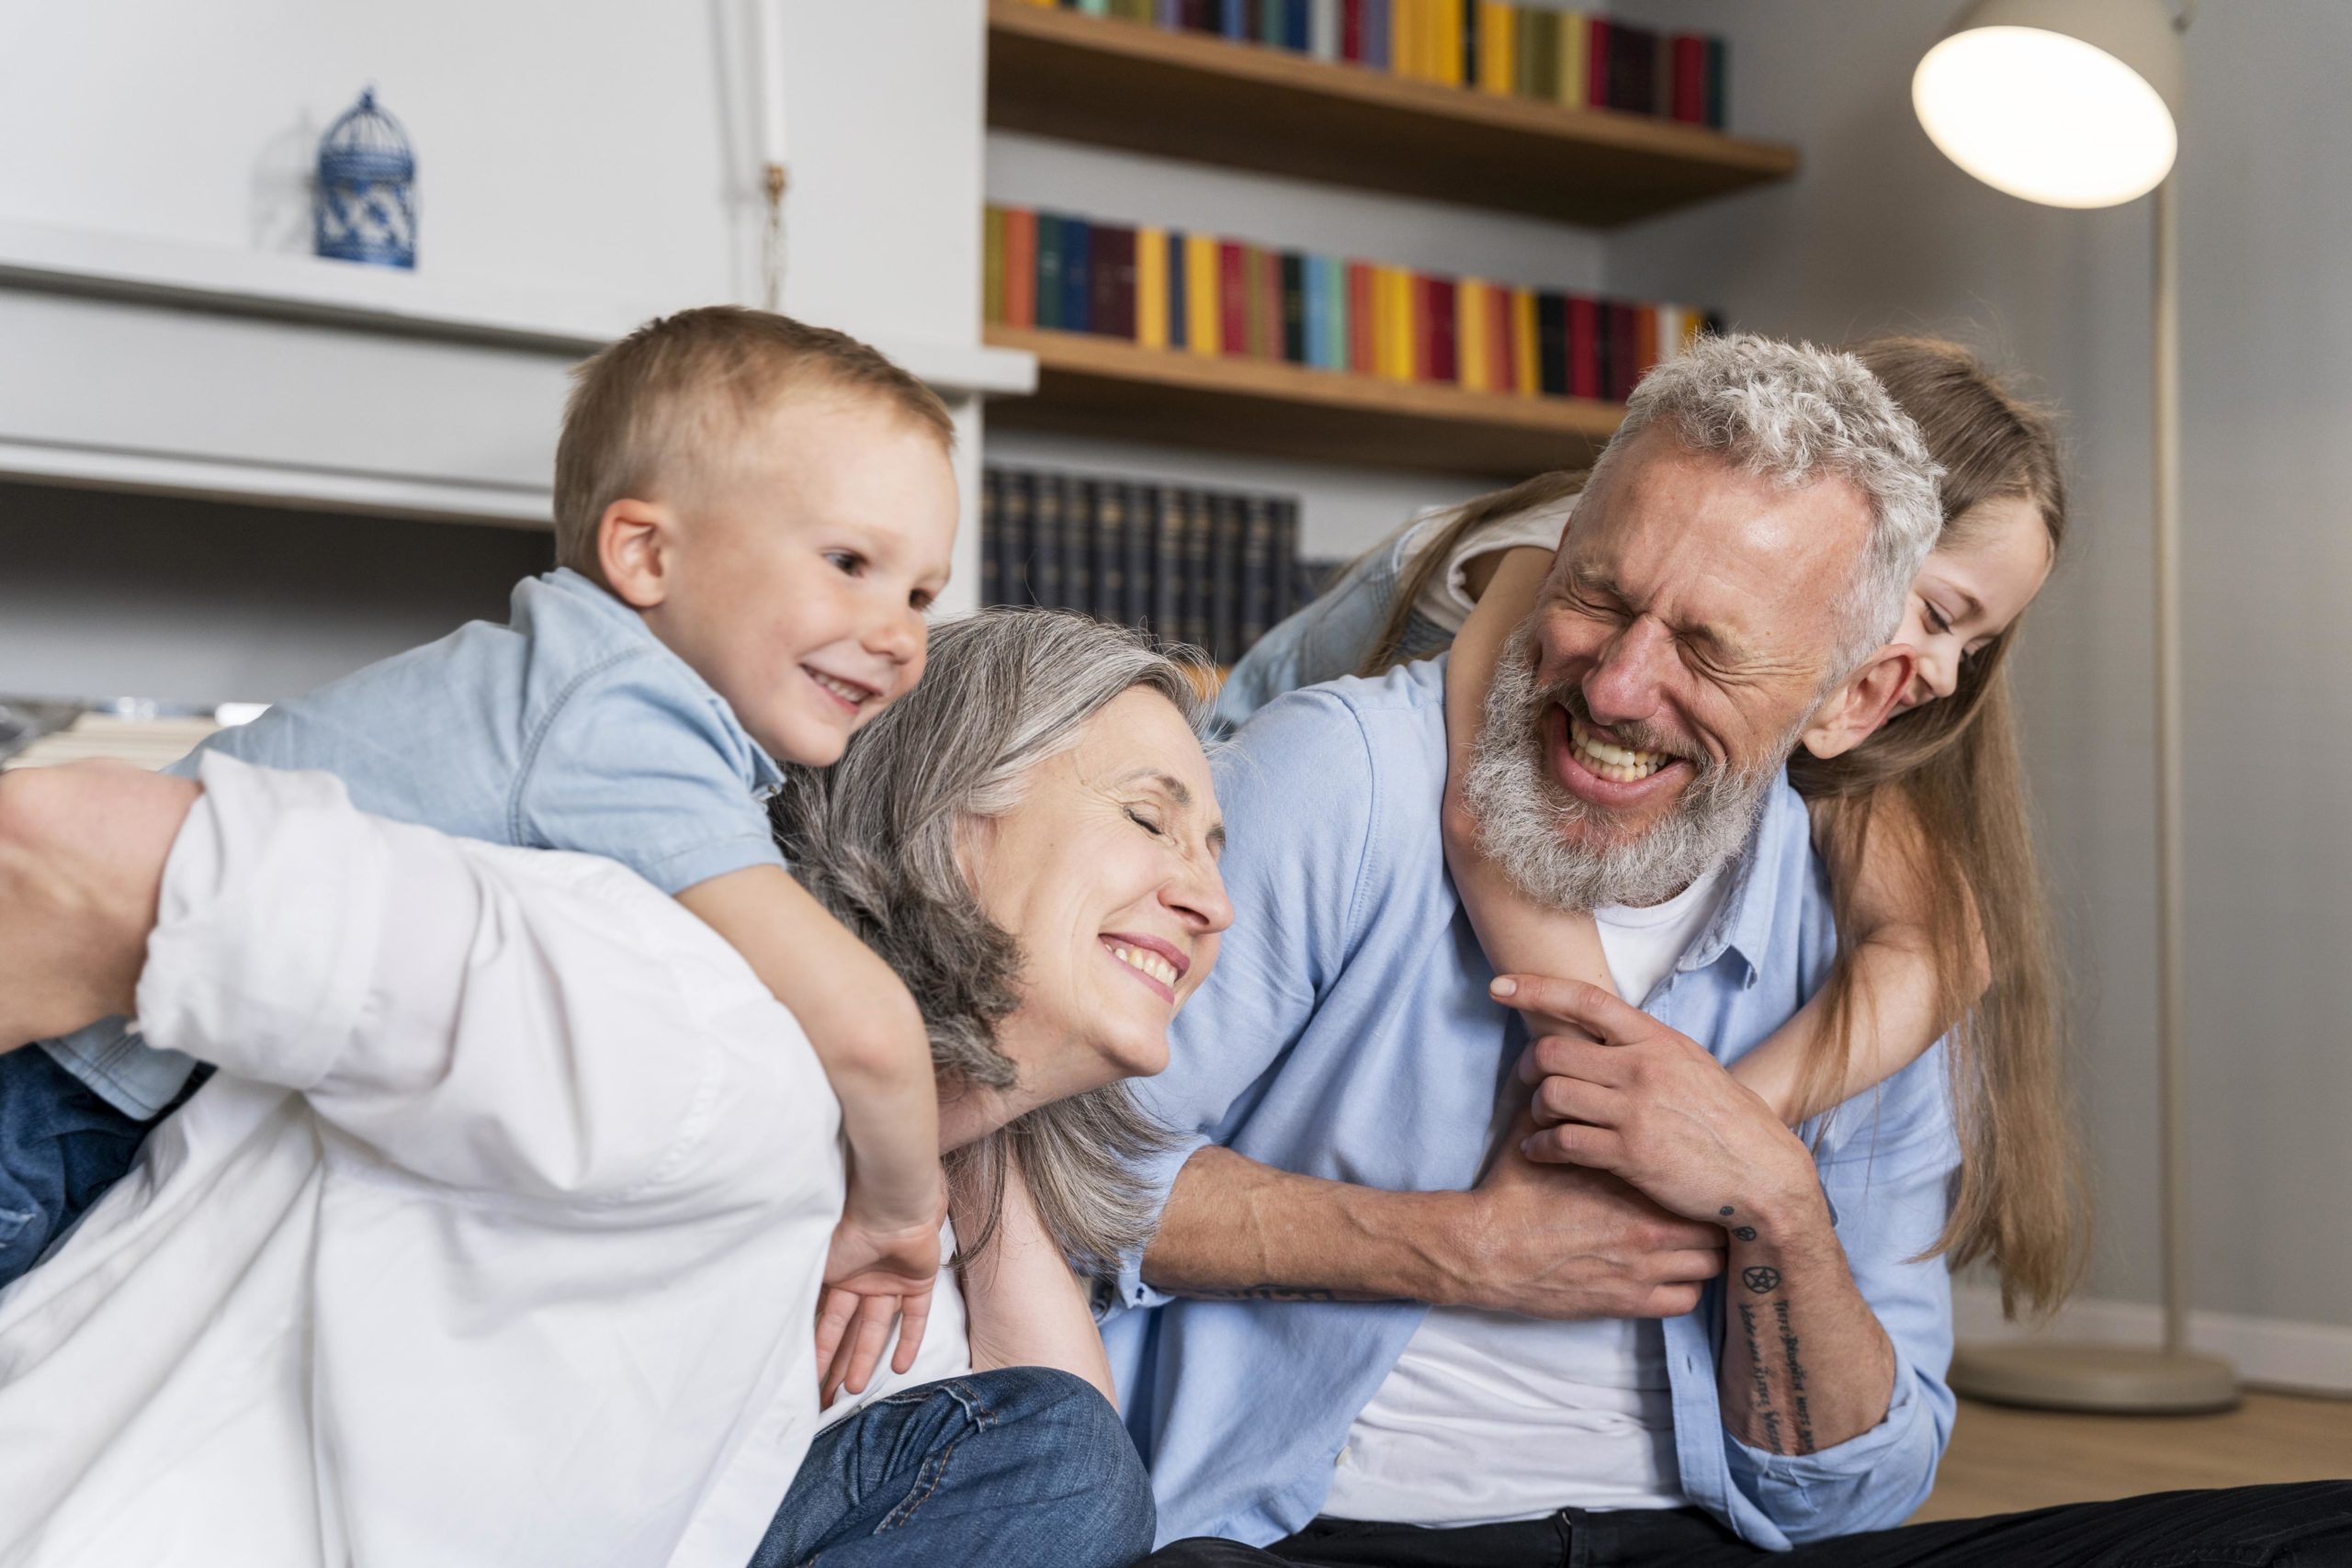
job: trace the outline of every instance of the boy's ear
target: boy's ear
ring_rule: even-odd
[[[596,559],[606,585],[621,601],[640,611],[660,605],[668,596],[673,552],[676,544],[674,518],[666,507],[632,499],[615,500],[601,515],[594,535]]]
[[[1815,758],[1826,760],[1849,750],[1870,737],[1892,716],[1895,705],[1916,677],[1917,654],[1905,645],[1892,644],[1882,647],[1835,688],[1815,710],[1800,737],[1802,745]]]

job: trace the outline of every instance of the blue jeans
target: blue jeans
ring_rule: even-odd
[[[154,1122],[128,1115],[107,1102],[37,1045],[26,1045],[0,1055],[0,1288],[29,1270],[51,1244],[130,1169],[140,1146]]]
[[[888,1397],[817,1437],[750,1568],[865,1568],[868,1565],[988,1564],[992,1568],[1125,1568],[1151,1550],[1156,1517],[1148,1481],[1116,1413],[1093,1387],[1067,1372],[1018,1367],[922,1385]]]

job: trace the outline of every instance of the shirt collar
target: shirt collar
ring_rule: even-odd
[[[1781,772],[1768,789],[1747,842],[1734,863],[1724,900],[1713,919],[1677,964],[1678,972],[1704,968],[1729,955],[1743,966],[1742,988],[1756,985],[1766,955],[1775,952],[1775,924],[1782,909],[1792,907],[1788,898],[1792,879],[1811,874],[1810,818],[1804,805]]]

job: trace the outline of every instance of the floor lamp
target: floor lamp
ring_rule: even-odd
[[[2161,0],[1978,0],[1923,58],[1913,79],[1913,104],[1931,141],[1965,171],[2003,192],[2051,206],[2083,209],[2117,205],[2154,191],[2154,501],[2159,1090],[2163,1346],[2154,1349],[2054,1342],[1960,1347],[1950,1379],[1958,1393],[2003,1403],[2057,1409],[2154,1413],[2226,1409],[2239,1399],[2234,1371],[2225,1360],[2188,1351],[2188,1271],[2178,554],[2179,484],[2177,242],[2172,171],[2185,71],[2181,38],[2189,17]]]

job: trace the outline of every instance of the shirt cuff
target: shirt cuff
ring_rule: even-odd
[[[255,1080],[304,1090],[321,1081],[352,1036],[367,1005],[385,913],[385,848],[331,774],[258,769],[216,751],[203,757],[199,776],[204,788],[166,859],[157,919],[137,990],[139,1027],[148,1040]]]
[[[1935,1451],[1931,1442],[1916,1497],[1890,1487],[1892,1473],[1905,1464],[1905,1451],[1920,1440],[1928,1412],[1911,1371],[1898,1359],[1894,1389],[1886,1416],[1875,1427],[1838,1444],[1804,1455],[1772,1453],[1749,1445],[1726,1429],[1724,1438],[1733,1482],[1795,1541],[1898,1524],[1922,1501],[1935,1468]],[[1866,1486],[1873,1496],[1900,1502],[1900,1506],[1886,1519],[1860,1519],[1854,1511]]]
[[[1155,1224],[1164,1213],[1166,1202],[1184,1165],[1212,1140],[1199,1133],[1177,1134],[1165,1150],[1148,1161],[1137,1173],[1156,1200]],[[1149,1245],[1148,1241],[1122,1258],[1115,1285],[1117,1305],[1142,1310],[1164,1305],[1177,1298],[1148,1284],[1142,1278],[1142,1259]],[[1107,1315],[1112,1305],[1098,1299],[1094,1304],[1098,1322]]]
[[[788,863],[774,839],[763,834],[738,834],[673,852],[641,862],[642,874],[661,891],[673,897],[700,883],[753,866],[772,865],[789,870]]]

